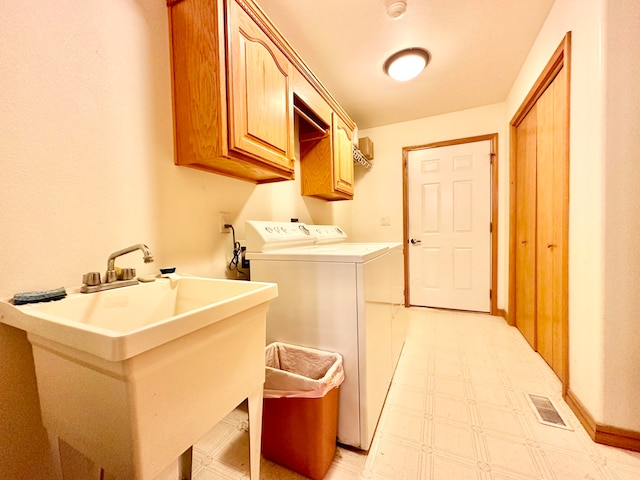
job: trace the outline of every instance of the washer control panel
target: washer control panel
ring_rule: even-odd
[[[316,238],[309,229],[307,225],[300,223],[265,221],[247,221],[245,225],[246,246],[248,252],[263,252],[280,248],[286,248],[298,246],[306,246],[315,244]]]
[[[341,228],[335,225],[307,225],[312,235],[316,236],[316,244],[339,243],[346,242],[348,236]]]

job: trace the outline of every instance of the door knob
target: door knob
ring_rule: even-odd
[[[417,240],[412,238],[410,241],[411,244],[414,245],[421,244],[421,240]]]
[[[527,240],[522,240],[521,242],[524,246],[527,242]]]
[[[555,244],[548,243],[550,244],[547,244],[547,248],[552,249],[553,247],[557,247],[556,246]]]

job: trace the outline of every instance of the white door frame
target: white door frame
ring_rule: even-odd
[[[490,134],[438,142],[415,146],[403,147],[403,231],[404,243],[405,247],[404,252],[405,286],[405,306],[409,308],[409,255],[408,251],[409,237],[409,230],[408,169],[408,155],[410,151],[476,142],[486,140],[490,140],[491,164],[490,180],[491,192],[491,289],[490,314],[506,317],[504,310],[499,310],[497,306],[497,271],[498,221],[498,133]]]

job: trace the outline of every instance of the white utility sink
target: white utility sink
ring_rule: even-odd
[[[26,331],[33,350],[43,421],[51,438],[60,438],[105,469],[107,474],[119,479],[154,479],[203,436],[216,423],[247,397],[249,401],[252,478],[258,478],[266,317],[268,302],[277,296],[276,284],[175,276],[147,283],[89,294],[73,293],[58,301],[17,306],[0,301],[0,321]]]

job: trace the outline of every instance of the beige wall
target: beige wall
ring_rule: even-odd
[[[299,181],[256,186],[249,183],[173,165],[173,151],[167,15],[165,2],[156,0],[70,0],[54,2],[8,0],[3,3],[0,36],[0,184],[0,298],[11,297],[15,292],[78,286],[85,271],[105,269],[109,253],[141,241],[149,245],[157,261],[145,265],[137,252],[118,260],[143,274],[157,271],[160,266],[176,265],[179,271],[224,278],[231,249],[231,235],[218,233],[218,211],[229,211],[239,239],[244,238],[245,219],[299,220],[318,223],[337,223],[350,231],[350,202],[329,202],[301,197]],[[0,477],[5,478],[50,478],[45,433],[41,425],[29,344],[19,331],[0,325]]]
[[[640,309],[640,167],[637,156],[640,151],[640,61],[640,2],[629,0],[607,0],[604,34],[605,68],[604,78],[606,97],[604,108],[605,122],[604,162],[606,166],[604,185],[605,196],[603,217],[605,237],[604,276],[603,349],[605,353],[603,364],[603,423],[640,431],[640,409],[638,405],[638,393],[640,389],[640,330],[638,321]]]
[[[432,117],[364,130],[359,133],[360,137],[368,137],[373,141],[375,153],[373,167],[367,170],[356,166],[356,196],[353,203],[353,213],[352,226],[354,239],[362,241],[403,241],[402,148],[442,141],[488,134],[498,133],[498,157],[499,203],[498,234],[499,238],[498,261],[499,277],[497,299],[499,308],[505,308],[507,303],[508,255],[508,195],[509,191],[507,139],[508,131],[505,114],[505,105],[501,103]],[[381,226],[381,217],[389,217],[390,226]]]

